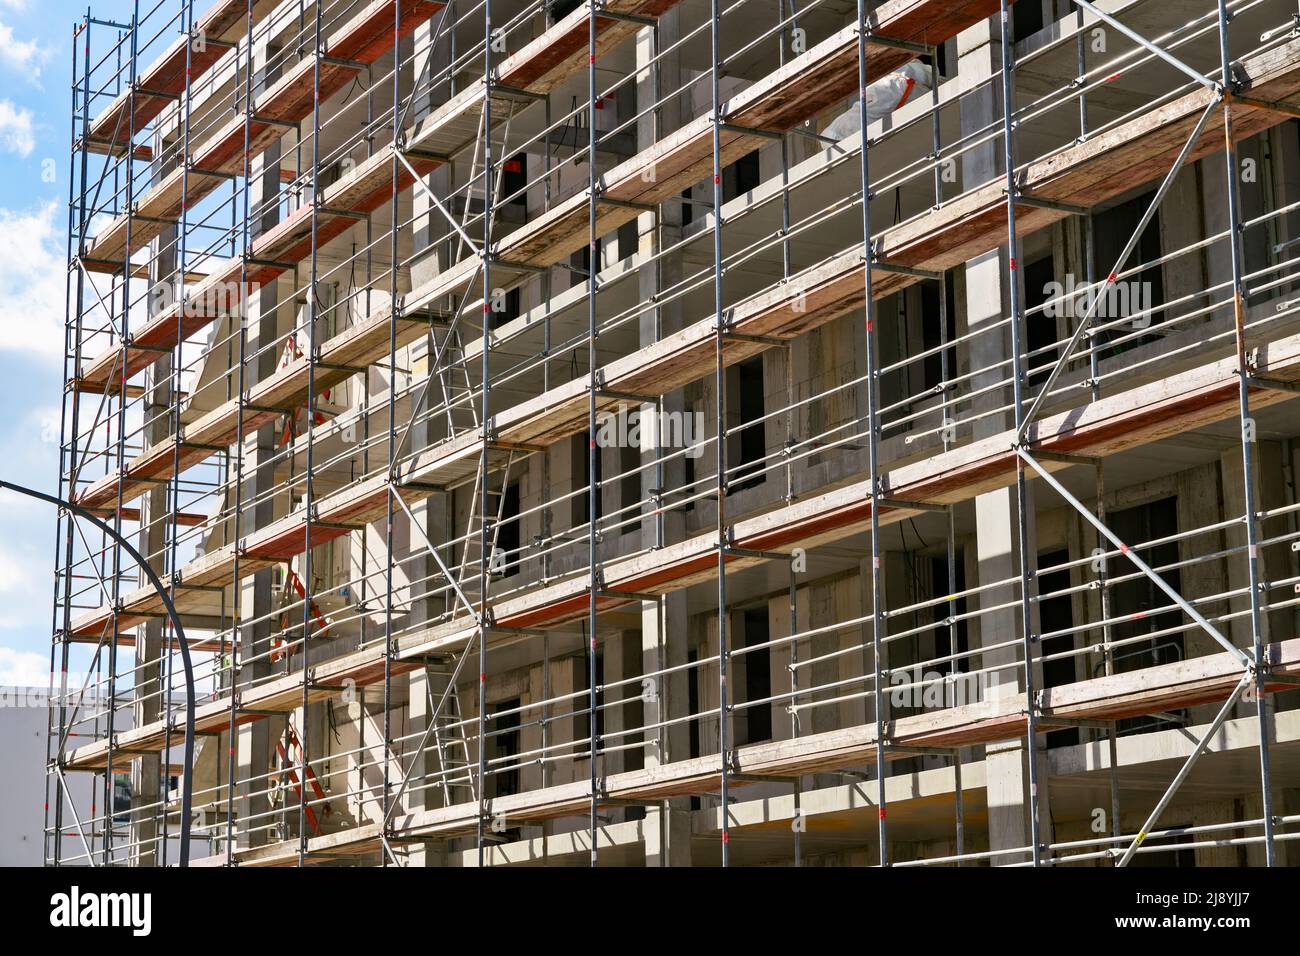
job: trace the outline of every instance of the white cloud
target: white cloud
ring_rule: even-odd
[[[47,507],[53,512],[54,507],[31,497],[8,489],[2,489],[0,493],[0,514],[10,520],[26,521],[38,518]],[[4,576],[13,562],[13,557],[4,550],[4,545],[0,543],[0,596],[11,590],[10,580]],[[39,452],[27,447],[20,447],[17,451],[22,455],[24,464]]]
[[[18,651],[11,648],[0,646],[0,686],[23,687],[48,687],[50,675],[50,666],[48,656],[33,652]]]
[[[6,489],[0,492],[0,639],[11,647],[30,652],[48,645],[54,587],[52,559],[58,509],[50,504]],[[35,402],[5,421],[0,429],[0,441],[5,449],[5,472],[21,482],[52,493],[59,465],[57,452],[58,408]]]
[[[37,550],[34,530],[24,522],[21,530],[31,539],[18,546],[0,548],[0,616],[0,632],[4,632],[7,639],[15,640],[19,647],[48,645],[53,596],[52,583],[52,568],[47,568],[49,573],[43,573],[41,557]],[[40,528],[47,540],[53,540],[52,523]],[[17,653],[8,648],[0,647],[0,670],[6,666],[4,652]],[[23,683],[0,676],[0,685]],[[5,524],[6,532],[14,528],[16,523],[8,520]]]
[[[57,225],[58,203],[51,201],[31,212],[16,212],[0,207],[0,351],[19,352],[56,365],[61,360],[64,340],[63,322],[66,272],[63,230]]]
[[[25,41],[17,39],[14,35],[13,29],[0,21],[0,63],[15,72],[28,74],[33,83],[39,80],[41,65],[49,59],[49,51],[44,48],[35,40]]]
[[[14,476],[24,476],[24,483],[46,492],[52,492],[59,469],[58,447],[60,428],[60,407],[34,404],[11,417],[0,432],[0,441],[5,448],[4,469]],[[50,525],[55,512],[54,507],[31,497],[6,490],[0,490],[0,528],[5,528],[5,522],[24,522],[29,527]],[[18,542],[0,538],[0,555],[7,548],[12,549]],[[43,378],[48,378],[52,371],[38,373]],[[5,585],[0,581],[0,594]]]
[[[35,569],[31,564],[28,555],[18,553],[4,548],[0,553],[0,595],[9,598],[41,592],[41,583]]]
[[[15,106],[10,100],[0,98],[0,144],[6,152],[13,153],[25,158],[32,153],[36,145],[31,112],[24,108]]]

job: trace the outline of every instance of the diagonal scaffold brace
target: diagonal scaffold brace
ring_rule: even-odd
[[[1225,721],[1242,694],[1255,681],[1254,670],[1252,665],[1241,678],[1206,731],[1202,735],[1163,795],[1117,863],[1117,867],[1127,866],[1157,822],[1159,818]]]
[[[1015,446],[1016,454],[1060,495],[1150,580],[1204,631],[1246,668],[1254,671],[1254,663],[1250,656],[1234,645],[1145,561],[1102,522],[1058,481],[1055,477],[1022,446]]]
[[[1068,342],[1024,415],[1019,429],[1018,440],[1022,443],[1027,441],[1030,428],[1060,374],[1064,371],[1110,289],[1115,285],[1129,258],[1137,246],[1143,234],[1204,131],[1209,120],[1224,98],[1223,89],[1216,89],[1215,95],[1207,105],[1193,131],[1184,145],[1173,165],[1163,180],[1099,290],[1089,287],[1088,292],[1091,300]],[[1008,202],[1014,202],[1014,197],[1008,197]]]

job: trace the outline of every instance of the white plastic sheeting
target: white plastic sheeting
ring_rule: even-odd
[[[929,92],[933,85],[932,67],[915,60],[904,65],[896,71],[868,86],[866,93],[866,111],[869,122],[883,118],[899,108],[914,97]],[[855,98],[850,107],[829,125],[823,135],[832,139],[839,140],[860,131],[859,101]]]

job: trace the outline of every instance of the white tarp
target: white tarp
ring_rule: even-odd
[[[869,122],[885,117],[913,98],[930,91],[933,84],[932,68],[915,59],[904,65],[896,71],[868,86],[866,94],[866,114]],[[855,98],[850,107],[829,125],[823,135],[832,139],[839,140],[860,131],[859,101]]]

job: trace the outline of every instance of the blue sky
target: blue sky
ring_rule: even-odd
[[[8,411],[0,419],[0,476],[50,491],[56,487],[62,365],[69,143],[72,28],[87,6],[65,0],[0,0],[0,406]],[[0,495],[0,684],[45,684],[48,667],[56,515],[53,507],[6,493]],[[129,0],[96,0],[93,15],[114,20],[130,19],[132,4]]]

